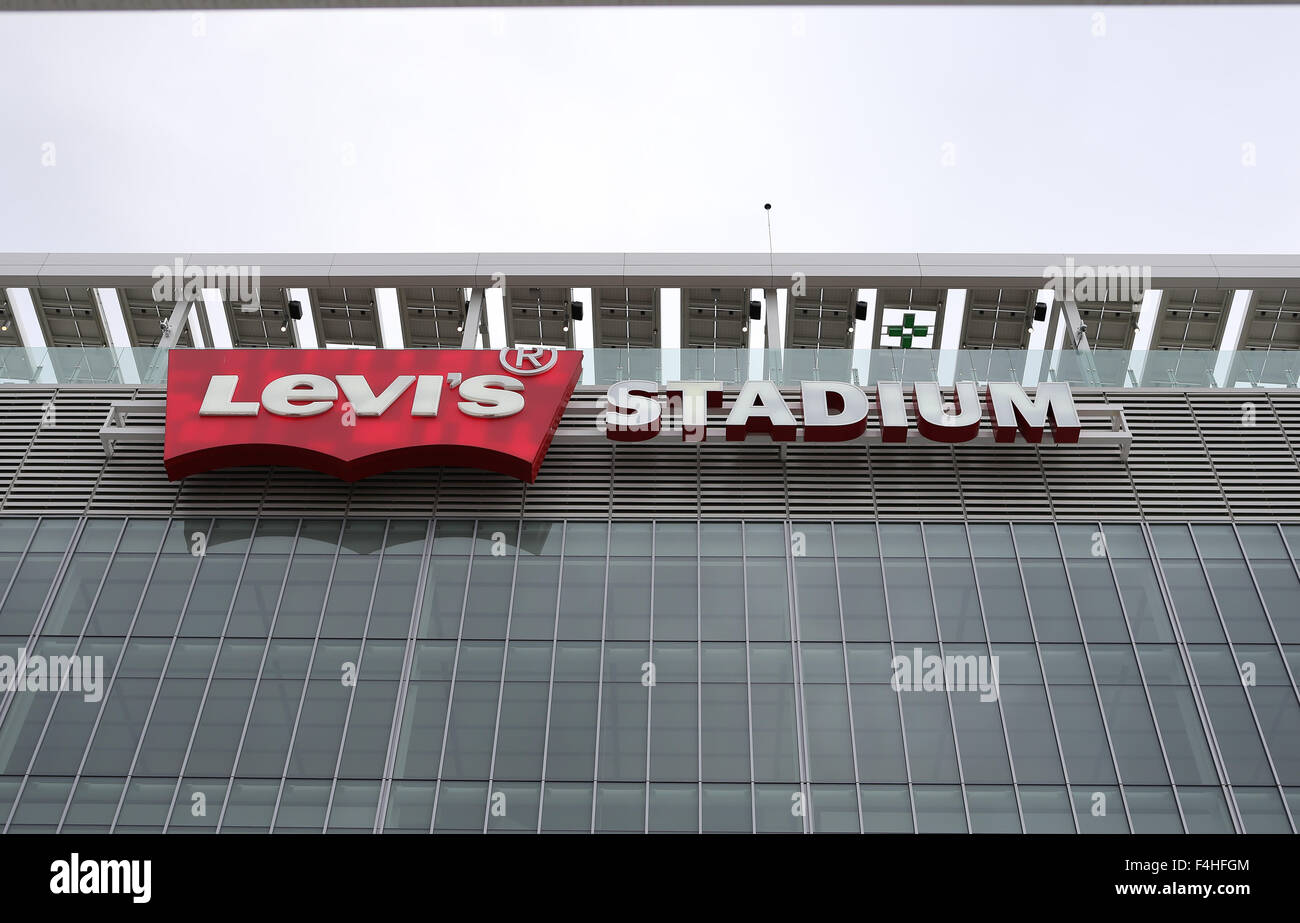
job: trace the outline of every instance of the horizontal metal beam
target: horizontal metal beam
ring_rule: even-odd
[[[493,286],[503,279],[506,285],[577,287],[613,286],[787,288],[804,281],[810,286],[877,288],[1045,287],[1049,267],[1065,267],[1070,259],[1076,267],[1136,267],[1154,288],[1254,289],[1300,287],[1300,254],[1280,255],[1061,254],[784,253],[517,253],[365,254],[180,253],[120,254],[0,253],[0,286],[152,287],[164,267],[174,268],[178,259],[189,268],[255,272],[262,288],[329,287]]]
[[[401,8],[442,7],[600,7],[625,6],[652,7],[691,6],[788,6],[793,0],[0,0],[0,11],[124,11],[177,10],[324,9],[375,7]],[[1078,0],[816,0],[819,6],[889,6],[893,7],[972,6],[1056,6],[1077,4]],[[1142,6],[1146,5],[1191,6],[1230,4],[1240,0],[1091,0],[1088,6]],[[1276,5],[1292,4],[1298,0],[1249,0],[1253,4]]]

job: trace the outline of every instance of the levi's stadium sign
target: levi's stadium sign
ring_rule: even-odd
[[[937,383],[881,381],[867,390],[845,382],[803,381],[795,398],[767,380],[748,381],[735,390],[718,381],[621,381],[610,386],[588,422],[561,421],[581,375],[581,351],[522,347],[499,350],[257,350],[173,349],[169,354],[164,463],[171,480],[221,468],[270,465],[309,468],[350,481],[401,468],[446,465],[494,471],[532,483],[553,440],[640,443],[650,440],[751,442],[905,442],[913,426],[924,440],[940,443],[1041,441],[1048,427],[1056,444],[1081,442],[1081,411],[1106,412],[1122,422],[1122,408],[1075,405],[1068,383],[1041,383],[1032,396],[1014,382],[958,382],[950,403]],[[1127,431],[1096,435],[1128,440]]]

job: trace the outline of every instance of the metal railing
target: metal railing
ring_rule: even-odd
[[[584,350],[582,385],[603,386],[628,378],[664,382],[675,380],[720,380],[727,386],[765,377],[785,386],[808,380],[838,380],[866,386],[883,380],[936,381],[945,386],[957,381],[1017,381],[1030,388],[1042,381],[1065,381],[1082,386],[1114,388],[1294,388],[1300,385],[1300,350],[1094,350],[1086,353],[1064,350],[789,349],[785,350],[604,348]],[[117,384],[162,386],[166,384],[167,351],[155,348],[71,347],[4,347],[0,349],[0,384]],[[430,351],[430,365],[436,363],[436,351]]]

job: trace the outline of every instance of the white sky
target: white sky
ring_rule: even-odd
[[[1300,252],[1300,7],[1046,9],[637,9],[344,11],[134,14],[0,14],[0,251],[637,251],[764,250],[768,241],[762,202],[774,202],[774,244],[780,251]]]

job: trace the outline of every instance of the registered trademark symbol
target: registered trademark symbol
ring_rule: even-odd
[[[499,362],[505,370],[524,376],[541,374],[552,368],[558,360],[558,349],[540,347],[529,347],[503,348],[499,354]],[[512,351],[516,354],[516,364],[512,364],[509,360],[509,355]],[[549,352],[549,359],[542,360]]]

